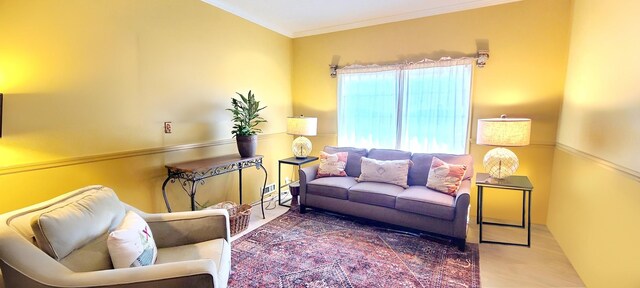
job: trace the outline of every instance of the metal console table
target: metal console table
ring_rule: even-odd
[[[238,171],[239,179],[239,200],[242,205],[242,170],[249,167],[255,167],[264,171],[264,179],[261,196],[261,206],[263,219],[265,219],[263,197],[267,179],[267,171],[262,164],[263,156],[259,155],[243,158],[236,154],[204,159],[165,165],[168,171],[168,175],[162,186],[162,191],[164,199],[168,212],[172,212],[167,196],[166,187],[169,182],[174,183],[178,181],[189,196],[191,201],[191,210],[195,210],[195,197],[197,184],[204,185],[205,179],[216,176],[236,171]]]
[[[533,187],[527,176],[510,176],[504,179],[491,179],[487,173],[478,173],[476,176],[476,183],[478,191],[477,208],[477,218],[476,220],[479,225],[479,243],[486,243],[501,244],[530,247],[531,221],[531,195]],[[483,221],[483,188],[491,188],[513,190],[518,190],[522,191],[522,218],[520,224],[509,224]],[[527,230],[527,244],[483,240],[483,224],[488,225],[493,225],[522,228],[525,229],[525,208],[527,202],[528,204],[528,208],[526,208],[527,216],[527,222],[526,226]],[[528,202],[527,199],[527,193],[528,195]]]

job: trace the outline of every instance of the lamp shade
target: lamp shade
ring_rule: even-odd
[[[302,136],[315,136],[317,132],[317,118],[313,117],[308,117],[301,116],[297,117],[287,117],[287,134]]]
[[[477,144],[484,145],[508,147],[511,146],[524,146],[529,145],[530,141],[531,119],[523,118],[507,118],[504,115],[500,118],[478,119],[477,136]]]

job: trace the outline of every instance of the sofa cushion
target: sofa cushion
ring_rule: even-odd
[[[105,187],[86,191],[81,196],[61,206],[55,205],[33,217],[31,224],[38,246],[53,258],[59,260],[65,257],[75,250],[84,246],[118,225],[124,217],[125,207],[119,200],[113,190]]]
[[[348,156],[348,152],[338,152],[334,154],[329,154],[321,150],[319,159],[320,161],[316,177],[318,178],[323,177],[337,176],[342,177],[347,176],[345,170]]]
[[[133,211],[128,211],[120,225],[108,235],[107,244],[114,268],[124,268],[146,266],[154,264],[157,256],[157,248],[150,228],[146,221]]]
[[[360,176],[355,179],[359,182],[380,182],[398,185],[404,188],[408,187],[407,182],[408,172],[411,165],[411,160],[386,160],[386,161],[367,158],[363,156],[361,167],[362,170]]]
[[[222,281],[228,277],[230,269],[231,249],[230,245],[224,239],[220,238],[203,242],[192,244],[158,249],[158,256],[155,264],[171,263],[175,262],[205,259],[210,259],[215,262],[218,274]]]
[[[411,152],[401,150],[389,149],[378,149],[373,148],[369,152],[367,157],[372,159],[381,160],[404,160],[411,159]]]
[[[437,153],[432,154],[426,153],[414,153],[411,157],[413,164],[409,171],[408,182],[409,185],[425,186],[428,178],[429,171],[433,156],[437,157],[445,162],[453,164],[466,165],[467,169],[463,180],[469,179],[473,176],[472,155],[460,155]]]
[[[396,204],[396,196],[400,194],[405,188],[392,184],[372,182],[362,182],[364,183],[359,183],[353,186],[349,189],[349,201],[386,207],[394,208]]]
[[[348,189],[357,183],[354,177],[325,177],[321,178],[315,179],[307,183],[307,193],[312,194],[328,197],[341,199],[346,200],[348,199]]]
[[[453,220],[455,213],[455,197],[432,190],[424,186],[411,186],[398,194],[395,207],[398,210],[410,212],[448,220]]]
[[[362,148],[347,147],[343,147],[325,146],[324,149],[325,153],[334,154],[338,152],[348,152],[348,156],[345,171],[347,175],[353,177],[357,177],[360,175],[361,169],[360,165],[361,161],[360,159],[367,156],[367,150]]]

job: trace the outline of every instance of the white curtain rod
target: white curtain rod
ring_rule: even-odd
[[[460,61],[466,62],[475,60],[478,67],[481,68],[485,66],[487,61],[489,57],[489,50],[479,50],[476,57],[465,57],[452,59],[451,57],[443,57],[438,60],[424,59],[420,61],[416,62],[409,62],[401,64],[379,65],[375,64],[369,65],[361,65],[355,64],[342,67],[338,67],[338,65],[334,65],[330,64],[330,76],[334,79],[337,75],[338,71],[343,69],[348,70],[366,70],[368,69],[385,71],[383,70],[392,70],[411,65],[416,65],[425,64],[426,67],[431,66],[435,67],[439,64],[449,63],[453,62]]]

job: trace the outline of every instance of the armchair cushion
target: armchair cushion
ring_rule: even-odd
[[[227,279],[230,272],[230,262],[224,261],[222,259],[230,259],[231,253],[231,248],[228,242],[223,239],[217,239],[209,241],[186,245],[159,249],[156,265],[160,264],[186,261],[202,259],[210,259],[214,261],[216,265],[218,275],[223,279]]]
[[[59,260],[65,257],[75,250],[82,247],[119,224],[123,219],[125,212],[124,207],[115,194],[113,190],[107,188],[88,191],[81,197],[71,202],[65,202],[52,206],[33,217],[31,224],[38,247],[55,259]]]
[[[59,262],[72,271],[77,272],[85,272],[114,269],[113,268],[110,255],[107,246],[107,241],[108,233],[101,235],[84,246],[72,252],[67,256],[59,261]]]

